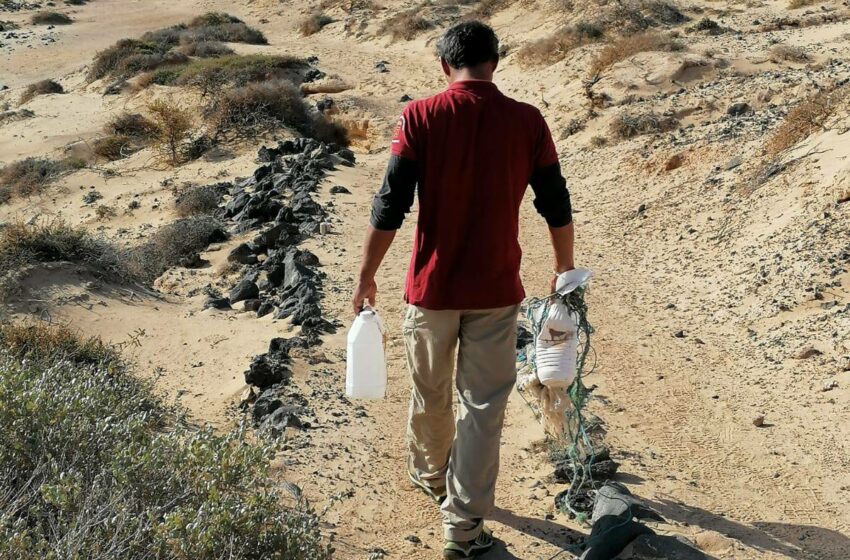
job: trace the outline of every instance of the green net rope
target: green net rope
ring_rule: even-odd
[[[591,336],[594,331],[588,319],[588,312],[585,300],[586,287],[582,286],[565,295],[554,294],[544,298],[531,298],[525,302],[526,314],[535,341],[548,316],[549,308],[560,300],[570,311],[577,323],[578,337],[576,376],[567,393],[571,406],[566,407],[563,420],[564,425],[563,436],[556,439],[549,435],[550,442],[558,455],[563,456],[571,465],[572,479],[560,506],[567,513],[585,522],[591,505],[587,498],[590,491],[596,488],[592,473],[592,467],[596,458],[594,444],[589,433],[589,422],[584,412],[590,393],[583,380],[592,371],[592,367],[588,368],[588,359],[592,351]],[[537,370],[533,352],[527,347],[518,352],[518,375],[526,375]],[[532,403],[520,389],[520,394],[539,420],[543,417],[538,406]]]

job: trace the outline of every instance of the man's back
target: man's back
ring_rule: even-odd
[[[535,170],[557,164],[557,155],[548,128],[538,110],[530,105],[515,101],[502,94],[491,81],[456,81],[445,91],[433,97],[413,102],[405,109],[392,145],[393,154],[416,162],[418,169],[419,216],[413,254],[407,280],[406,297],[409,303],[432,309],[484,309],[516,304],[525,296],[519,277],[521,251],[518,242],[518,215],[522,197]]]

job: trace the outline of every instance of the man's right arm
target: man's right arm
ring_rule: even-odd
[[[418,179],[418,162],[392,154],[381,188],[375,196],[372,203],[370,223],[364,244],[363,255],[358,281],[354,291],[352,303],[355,315],[361,310],[364,300],[374,306],[377,289],[375,275],[407,213],[409,213],[414,202],[415,190]]]

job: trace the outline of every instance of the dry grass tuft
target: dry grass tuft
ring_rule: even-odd
[[[299,23],[299,32],[304,36],[309,36],[319,32],[327,25],[333,22],[333,18],[321,13],[313,13]]]
[[[789,148],[794,146],[813,133],[822,129],[829,118],[842,106],[847,104],[850,99],[850,86],[846,85],[841,87],[827,89],[814,94],[793,107],[771,137],[766,146],[768,155],[775,156]]]
[[[535,41],[524,46],[517,55],[520,62],[525,65],[553,64],[565,58],[570,51],[584,45],[600,41],[605,33],[602,26],[594,22],[581,22],[575,25],[563,27],[548,37]]]
[[[200,41],[182,44],[178,49],[183,55],[201,58],[215,58],[233,54],[234,52],[231,48],[219,41]]]
[[[149,119],[138,113],[130,113],[125,111],[111,119],[105,127],[106,133],[114,135],[118,135],[136,139],[149,139],[155,137],[158,131],[157,125]]]
[[[129,251],[124,260],[131,274],[147,282],[152,282],[170,268],[179,264],[183,259],[192,258],[213,243],[228,239],[222,222],[209,216],[195,216],[188,218],[184,218],[159,228],[145,243]]]
[[[212,93],[216,93],[226,86],[243,86],[253,82],[280,79],[296,82],[300,81],[302,72],[309,66],[304,60],[290,56],[254,54],[256,55],[230,55],[202,60],[195,60],[183,65],[158,70],[151,74],[147,80],[142,81],[142,86],[152,83],[163,85],[185,85],[198,88],[203,96]]]
[[[647,113],[638,115],[621,114],[615,118],[611,125],[612,134],[621,139],[630,139],[641,135],[667,132],[675,129],[678,125],[678,121],[673,117],[667,116],[663,116],[653,113]]]
[[[40,95],[51,94],[60,94],[64,93],[64,89],[61,84],[49,79],[29,84],[21,96],[19,103],[23,104]]]
[[[790,9],[796,9],[810,6],[814,4],[819,3],[819,0],[789,0],[788,7]]]
[[[51,182],[57,178],[67,169],[67,165],[62,162],[43,158],[27,158],[8,165],[0,169],[0,190],[4,193],[0,198],[23,197],[30,196],[42,192]]]
[[[67,25],[72,23],[74,21],[69,17],[63,13],[52,11],[45,11],[34,14],[31,18],[31,23],[38,25]]]
[[[591,65],[590,74],[594,76],[599,74],[618,62],[642,52],[659,51],[674,51],[683,49],[681,45],[667,36],[654,32],[645,32],[640,34],[622,37],[604,47],[594,59]]]
[[[783,44],[778,44],[771,49],[771,57],[776,61],[785,61],[797,63],[804,63],[809,61],[810,57],[802,47]]]
[[[386,19],[380,28],[379,32],[386,35],[387,34],[391,36],[393,40],[412,40],[422,32],[433,28],[434,24],[430,21],[421,17],[419,8],[415,8],[397,13]]]
[[[12,323],[8,322],[0,323],[0,346],[12,354],[39,361],[50,359],[66,359],[75,363],[96,365],[117,363],[121,362],[119,354],[114,348],[103,343],[101,339],[93,337],[85,338],[69,326],[37,320]]]
[[[126,136],[116,135],[111,135],[95,139],[92,143],[92,150],[94,154],[109,161],[113,161],[125,158],[132,154],[134,150],[132,142],[130,138]]]

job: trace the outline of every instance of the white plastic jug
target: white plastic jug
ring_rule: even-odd
[[[383,345],[383,325],[376,311],[367,305],[355,319],[348,333],[347,340],[346,383],[346,393],[349,398],[358,399],[380,399],[384,397],[387,383],[387,373]]]

